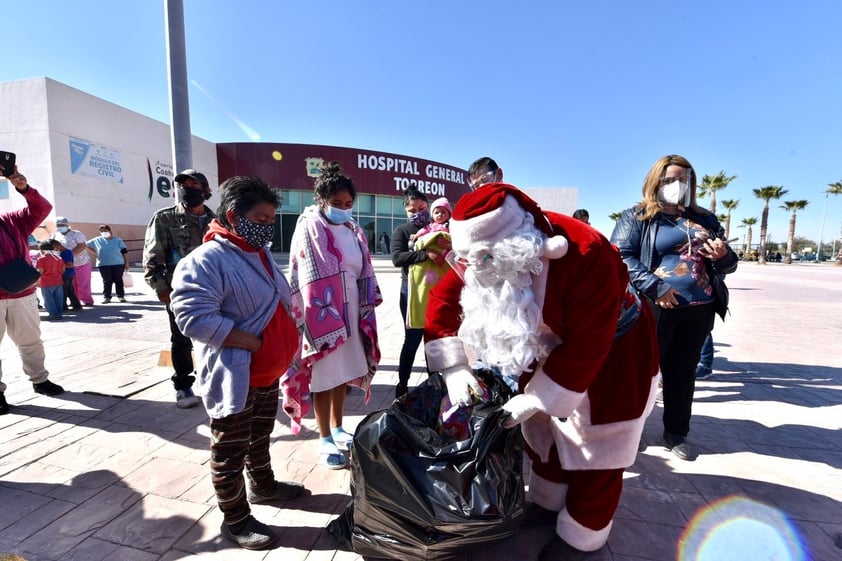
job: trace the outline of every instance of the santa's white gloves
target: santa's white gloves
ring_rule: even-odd
[[[471,389],[477,396],[482,395],[482,389],[470,368],[466,365],[458,365],[441,370],[442,375],[447,388],[447,392],[452,404],[463,406],[467,406],[473,404]]]
[[[509,412],[510,416],[503,423],[504,428],[511,428],[522,423],[534,415],[541,410],[541,404],[538,396],[527,394],[521,394],[512,398],[503,405],[503,409]]]

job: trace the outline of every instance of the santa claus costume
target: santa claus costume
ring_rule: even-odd
[[[468,346],[485,365],[497,367],[503,374],[518,377],[521,393],[504,406],[512,413],[507,425],[521,424],[533,468],[527,498],[544,509],[558,512],[555,539],[545,546],[541,559],[557,558],[562,550],[595,551],[606,543],[622,489],[622,471],[634,462],[645,420],[653,407],[657,384],[658,360],[657,339],[651,313],[630,287],[627,269],[616,249],[598,231],[571,217],[541,210],[535,202],[514,186],[495,182],[460,198],[450,224],[456,267],[432,290],[425,328],[426,350],[430,370],[442,371],[452,401],[470,402],[469,387],[477,388],[468,363]]]

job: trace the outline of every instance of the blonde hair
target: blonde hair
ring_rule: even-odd
[[[663,206],[658,196],[661,181],[670,165],[676,165],[689,170],[690,203],[688,207],[700,214],[709,214],[706,210],[699,206],[696,201],[696,192],[697,182],[695,170],[687,159],[679,155],[667,155],[656,161],[647,174],[644,180],[642,190],[643,198],[637,207],[643,211],[638,216],[638,220],[645,221],[651,219],[661,211]]]

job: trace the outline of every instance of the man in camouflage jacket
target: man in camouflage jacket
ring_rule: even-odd
[[[171,359],[174,371],[172,379],[176,392],[177,407],[184,408],[196,406],[200,400],[193,394],[192,386],[195,380],[191,340],[180,332],[170,308],[171,283],[175,267],[179,260],[201,244],[204,234],[215,215],[204,203],[212,195],[205,175],[189,168],[177,175],[175,179],[179,202],[173,206],[158,210],[153,215],[147,227],[143,252],[144,278],[148,285],[156,291],[158,299],[166,305],[171,333]]]

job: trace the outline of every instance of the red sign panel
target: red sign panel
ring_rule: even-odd
[[[446,164],[413,157],[369,150],[318,145],[267,143],[217,143],[218,170],[220,182],[235,175],[257,175],[272,186],[280,189],[311,190],[321,164],[336,161],[340,164],[343,173],[351,178],[360,193],[399,196],[412,182],[432,200],[443,196],[454,202],[469,191],[467,170]]]

